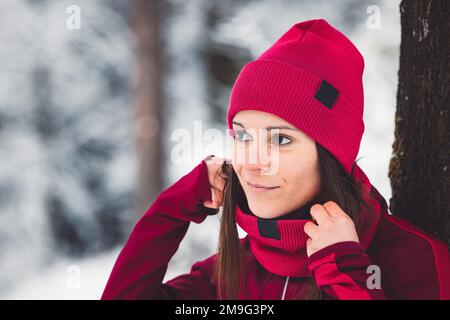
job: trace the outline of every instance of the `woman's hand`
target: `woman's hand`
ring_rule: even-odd
[[[206,207],[214,209],[218,209],[223,203],[223,193],[222,191],[224,187],[225,182],[220,173],[221,171],[221,166],[226,159],[214,156],[211,156],[205,160],[208,170],[208,176],[211,187],[212,201],[206,201],[202,204]]]
[[[359,242],[359,240],[354,223],[350,217],[333,201],[328,201],[322,205],[318,204],[313,205],[310,211],[311,215],[317,224],[308,221],[304,226],[304,232],[310,237],[307,241],[307,253],[308,257],[321,249],[336,243],[346,241],[352,241]]]

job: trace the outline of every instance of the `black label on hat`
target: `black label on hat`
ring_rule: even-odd
[[[339,95],[339,91],[327,82],[327,81],[323,80],[318,91],[316,92],[315,97],[315,98],[328,108],[331,109],[335,103]]]
[[[277,226],[277,222],[272,220],[266,220],[258,219],[258,227],[260,235],[267,238],[271,238],[279,240],[281,239],[281,237],[278,231]]]

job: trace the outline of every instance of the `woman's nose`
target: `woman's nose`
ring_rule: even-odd
[[[263,139],[259,139],[258,141],[254,141],[248,145],[248,149],[246,153],[246,157],[244,165],[248,170],[257,170],[266,169],[270,167],[271,162],[270,151],[267,142]]]

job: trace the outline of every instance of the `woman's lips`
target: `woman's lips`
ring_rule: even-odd
[[[247,184],[250,190],[255,193],[263,193],[279,188],[277,187],[265,187],[260,185],[254,184],[250,184],[252,183],[247,182]]]

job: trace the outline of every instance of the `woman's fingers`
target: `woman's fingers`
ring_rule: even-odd
[[[204,206],[210,208],[218,209],[221,205],[222,199],[222,192],[216,188],[211,188],[212,199],[204,202]]]
[[[217,209],[218,208],[221,206],[222,199],[221,192],[215,188],[211,188],[211,193],[212,195],[211,200],[208,200],[204,202],[204,205],[205,207]]]
[[[310,211],[311,215],[316,222],[320,225],[324,223],[330,219],[330,216],[327,211],[323,206],[319,204],[314,204],[310,209]]]
[[[315,238],[315,237],[319,230],[318,231],[318,226],[316,225],[312,222],[307,222],[304,226],[304,232],[311,238]]]
[[[212,189],[212,203],[215,204],[216,202],[216,192],[214,186]]]
[[[204,206],[208,208],[217,209],[218,207],[214,202],[210,201],[205,201],[203,204]]]
[[[346,214],[339,206],[336,202],[332,201],[327,201],[327,202],[323,204],[323,206],[331,217],[339,217]]]
[[[215,155],[209,155],[205,160],[208,170],[208,178],[210,183],[212,198],[211,196],[211,201],[207,201],[203,204],[207,207],[218,208],[222,205],[223,191],[225,183],[224,178],[225,173],[222,172],[223,167],[228,160],[224,158],[213,156]]]

